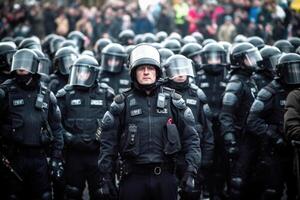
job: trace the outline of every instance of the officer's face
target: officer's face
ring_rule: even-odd
[[[156,70],[154,66],[148,65],[142,65],[137,68],[136,73],[137,82],[142,85],[148,85],[153,84],[156,80]]]
[[[173,81],[179,83],[185,82],[187,80],[187,76],[185,75],[181,75],[183,76],[178,76],[174,77]]]
[[[91,73],[86,71],[80,71],[82,72],[78,73],[78,79],[81,81],[85,81],[89,78]]]
[[[16,69],[16,73],[19,75],[27,75],[30,73],[27,71],[22,69],[18,69],[17,71]]]
[[[114,59],[109,59],[108,61],[108,65],[112,67],[117,66],[120,64],[120,60],[118,59],[112,58]]]

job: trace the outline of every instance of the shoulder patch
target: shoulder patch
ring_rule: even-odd
[[[265,88],[262,88],[258,93],[257,98],[258,100],[265,101],[269,100],[272,96],[273,95],[270,91]]]

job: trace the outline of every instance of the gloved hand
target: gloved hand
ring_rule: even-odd
[[[103,199],[108,199],[112,200],[113,199],[117,199],[118,195],[116,186],[115,185],[113,177],[107,176],[108,175],[101,177],[100,187],[98,191],[98,192]]]
[[[62,179],[63,179],[64,168],[63,167],[63,161],[61,159],[57,158],[52,158],[50,161],[50,173],[52,178],[53,176],[54,180],[58,181]]]
[[[189,193],[193,192],[195,185],[195,181],[196,173],[191,171],[186,171],[182,179],[181,178],[180,186],[181,190],[183,190],[185,192]]]
[[[229,156],[229,157],[233,158],[237,156],[238,152],[238,148],[237,146],[235,137],[233,133],[226,133],[224,136],[224,141],[225,149],[227,153]]]

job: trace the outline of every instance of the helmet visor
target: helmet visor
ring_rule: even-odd
[[[41,58],[38,66],[38,73],[40,74],[49,75],[50,73],[51,61],[49,59],[45,58],[42,59]]]
[[[226,64],[226,53],[224,52],[206,52],[202,54],[202,63],[205,64],[211,65]]]
[[[245,53],[244,58],[244,64],[248,67],[258,67],[257,62],[262,60],[261,54],[260,53],[258,49],[256,48],[254,48],[249,50]]]
[[[25,54],[21,55],[19,53],[16,57],[16,53],[13,57],[11,71],[12,72],[19,69],[25,70],[33,74],[37,72],[38,65],[39,63],[37,59],[32,55]]]
[[[282,77],[286,84],[300,84],[300,62],[296,62],[292,63],[288,63],[284,64],[286,66],[282,66],[281,73]]]
[[[99,72],[94,69],[96,68],[86,65],[73,65],[71,69],[70,77],[69,80],[69,84],[74,86],[78,86],[91,87],[94,83],[98,74],[96,73]]]
[[[72,54],[58,58],[56,62],[56,66],[58,66],[58,68],[61,74],[66,75],[70,73],[70,69],[77,57],[75,54]]]
[[[101,60],[101,66],[104,71],[107,71],[115,73],[121,72],[125,63],[125,59],[124,58],[119,56],[109,55],[104,54]]]
[[[180,58],[176,59],[174,59],[169,62],[165,65],[166,72],[166,76],[170,79],[174,79],[175,77],[187,75],[186,76],[194,77],[194,73],[193,69],[192,62],[190,59]]]
[[[278,54],[274,55],[269,58],[270,65],[275,71],[275,68],[278,63],[279,59],[281,56],[281,54]]]

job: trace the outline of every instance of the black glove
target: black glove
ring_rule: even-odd
[[[182,179],[181,180],[180,187],[182,191],[189,193],[193,192],[193,191],[195,187],[195,181],[196,173],[191,171],[186,171]]]
[[[118,195],[116,186],[115,185],[113,177],[108,176],[104,176],[101,178],[100,187],[98,191],[98,192],[103,199],[108,199],[112,200],[113,199],[117,199]]]
[[[58,181],[62,179],[63,179],[63,175],[64,171],[63,164],[62,160],[57,158],[52,158],[50,161],[50,168],[51,172],[50,170],[51,175],[54,180]]]
[[[233,158],[237,156],[238,152],[238,148],[236,142],[235,137],[233,133],[226,133],[224,136],[224,141],[225,149],[229,157]]]

